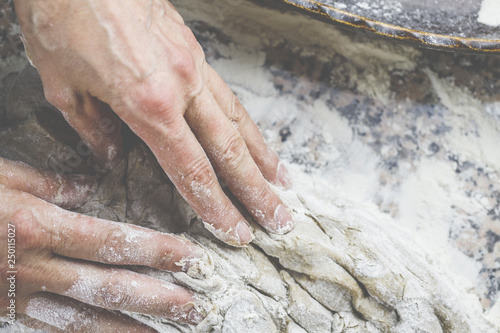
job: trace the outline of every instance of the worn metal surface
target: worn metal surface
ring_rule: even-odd
[[[441,49],[465,52],[500,52],[500,27],[487,26],[478,22],[478,13],[481,5],[479,1],[451,0],[438,1],[434,0],[415,1],[407,0],[379,0],[375,1],[351,0],[324,0],[320,1],[308,0],[273,0],[274,3],[309,15],[313,17],[345,28],[396,40],[400,42],[419,45],[428,48]]]

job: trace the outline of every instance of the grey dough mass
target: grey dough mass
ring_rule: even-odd
[[[404,235],[390,230],[390,223],[374,212],[342,200],[322,200],[307,192],[308,180],[296,173],[294,189],[279,194],[292,210],[297,223],[296,229],[285,236],[269,235],[253,222],[256,238],[253,244],[243,249],[231,248],[216,240],[202,225],[163,173],[148,148],[130,133],[126,133],[128,151],[124,160],[110,173],[101,179],[98,191],[78,212],[102,218],[136,224],[161,231],[180,233],[197,242],[209,252],[212,266],[194,266],[188,273],[167,273],[139,267],[133,269],[191,288],[211,305],[205,309],[211,313],[197,328],[135,314],[129,314],[153,326],[161,332],[385,332],[471,332],[481,326],[481,332],[493,331],[493,327],[477,313],[450,286],[450,282],[427,261],[424,254],[402,242]],[[44,101],[36,70],[28,66],[18,76],[5,78],[2,87],[8,91],[5,115],[10,125],[0,130],[1,155],[43,168],[54,167],[54,159],[59,166],[74,163],[75,170],[82,172],[88,167],[85,160],[76,163],[72,147],[78,140],[55,109]]]

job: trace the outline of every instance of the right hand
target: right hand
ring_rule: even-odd
[[[80,190],[80,201],[85,199],[79,188],[92,188],[93,180],[62,176],[38,171],[25,165],[0,159],[0,175],[9,175],[8,179],[0,176],[0,249],[5,257],[0,260],[0,317],[7,318],[11,298],[7,295],[11,288],[9,271],[15,271],[15,305],[16,319],[29,318],[20,321],[29,326],[57,332],[156,332],[151,328],[115,311],[121,310],[163,317],[176,321],[195,324],[202,320],[203,316],[197,309],[197,299],[191,292],[179,286],[128,270],[119,266],[140,265],[168,271],[188,271],[190,267],[206,260],[207,256],[202,249],[185,239],[131,225],[103,220],[69,212],[20,190],[29,191],[36,188],[39,196],[49,200],[61,192],[73,199]],[[7,230],[15,232],[15,263],[7,261],[7,250],[10,243]],[[66,207],[76,206],[78,202],[65,202]]]
[[[109,168],[119,159],[120,138],[112,133],[103,137],[93,135],[95,127],[103,120],[116,118],[113,112],[131,128],[149,147],[163,169],[177,189],[216,237],[233,246],[245,246],[252,240],[252,230],[248,223],[220,186],[217,175],[260,225],[268,231],[281,234],[290,231],[294,225],[293,217],[268,182],[287,187],[290,183],[286,170],[275,153],[268,147],[258,128],[232,91],[206,61],[203,49],[170,2],[165,0],[70,0],[15,0],[16,10],[22,29],[27,53],[39,72],[47,100],[57,107],[94,153],[94,159]]]

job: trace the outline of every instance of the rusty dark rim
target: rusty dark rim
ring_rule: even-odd
[[[370,19],[341,10],[321,3],[313,0],[273,0],[273,1],[307,14],[321,20],[350,30],[361,31],[367,34],[374,35],[404,43],[434,49],[453,51],[480,53],[500,53],[500,40],[465,38],[435,34],[413,30],[388,24]]]

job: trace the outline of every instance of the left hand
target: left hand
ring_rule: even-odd
[[[186,239],[136,226],[82,215],[61,209],[52,202],[72,209],[86,201],[96,187],[94,178],[86,176],[63,176],[33,168],[21,163],[0,159],[0,245],[6,255],[0,261],[0,318],[20,319],[21,323],[51,332],[156,332],[151,328],[116,311],[127,311],[163,317],[183,323],[198,324],[206,314],[198,298],[190,291],[182,287],[127,269],[129,265],[150,267],[160,270],[183,271],[196,277],[205,277],[199,270],[210,266],[210,260],[204,250]],[[22,319],[22,314],[31,319]]]

